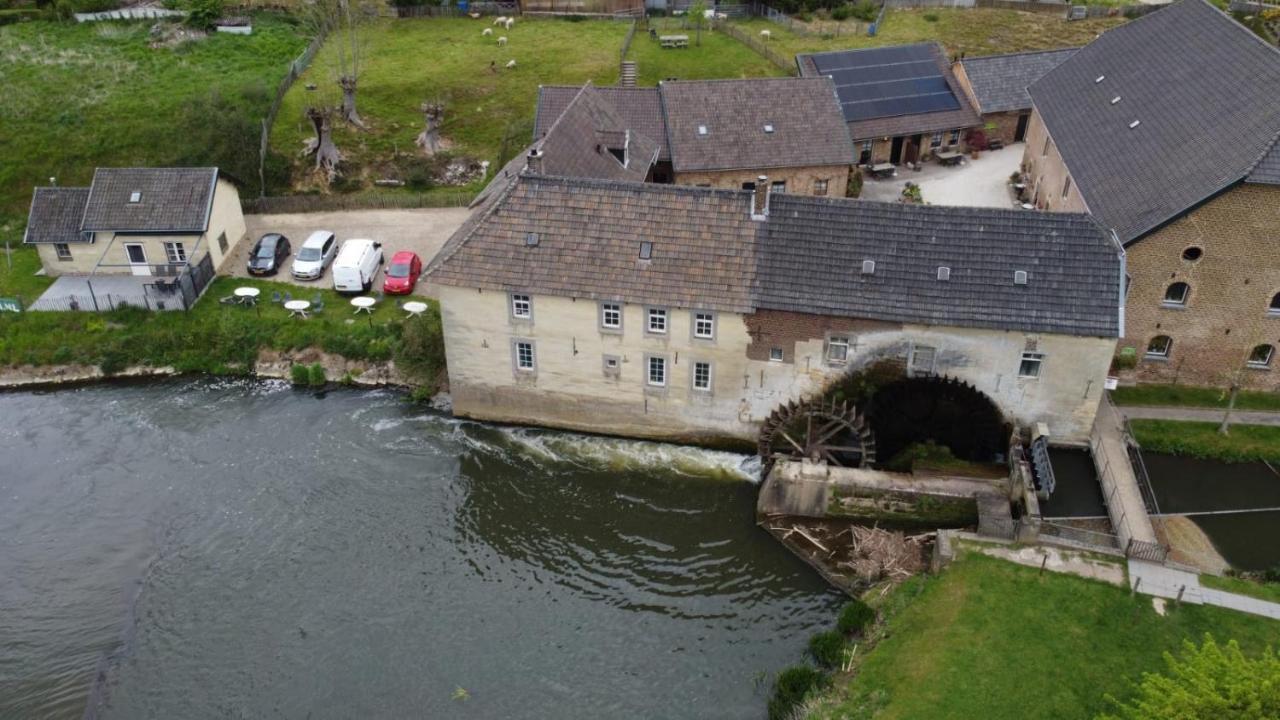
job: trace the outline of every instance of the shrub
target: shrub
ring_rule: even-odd
[[[290,369],[291,383],[297,386],[304,386],[309,384],[310,377],[309,368],[303,364],[293,364]]]
[[[318,387],[325,385],[327,381],[326,373],[323,367],[320,363],[314,363],[307,369],[308,383],[312,386]]]
[[[927,22],[933,23],[938,21],[939,17],[937,13],[923,13],[923,19]]]
[[[1120,349],[1118,353],[1114,356],[1111,366],[1111,373],[1134,368],[1137,364],[1137,355],[1136,348],[1131,346],[1127,346]]]
[[[834,8],[831,12],[832,20],[841,21],[847,20],[852,14],[852,9],[847,3]]]
[[[444,366],[444,347],[438,309],[432,305],[432,309],[420,316],[407,320],[404,324],[399,345],[395,354],[395,362],[403,369],[429,381],[434,380]]]
[[[223,0],[188,0],[188,14],[185,22],[193,28],[205,30],[210,30],[223,14]]]
[[[879,6],[871,0],[860,0],[853,8],[852,14],[856,18],[862,21],[870,23],[875,21],[879,13]]]
[[[875,611],[863,602],[855,599],[846,604],[841,610],[838,619],[837,625],[841,633],[850,635],[861,632],[875,619]]]
[[[809,666],[793,666],[782,671],[776,678],[772,696],[768,703],[768,720],[787,720],[811,691],[825,687],[829,681],[827,675],[820,670]]]
[[[860,169],[856,169],[850,174],[846,189],[846,196],[850,198],[856,198],[860,196],[863,186],[863,177]]]
[[[829,630],[814,635],[810,638],[808,648],[810,653],[819,664],[828,668],[835,668],[840,665],[845,645],[845,637],[841,632],[834,630]]]

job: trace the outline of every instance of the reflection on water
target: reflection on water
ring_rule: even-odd
[[[296,717],[739,717],[761,715],[764,698],[754,679],[799,659],[807,635],[829,624],[840,598],[753,525],[752,469],[741,455],[461,422],[415,408],[388,391],[332,391],[321,397],[275,383],[175,381],[156,384],[0,395],[0,578],[0,717],[80,718],[93,687],[103,699],[89,714],[107,718]],[[458,686],[471,693],[466,702],[450,699]]]

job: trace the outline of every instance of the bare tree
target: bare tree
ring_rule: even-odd
[[[444,110],[443,103],[424,102],[420,108],[425,118],[425,128],[417,137],[415,142],[423,150],[426,155],[431,156],[438,152],[442,149],[442,141],[440,135],[440,128],[443,122]]]
[[[303,157],[314,155],[315,159],[315,170],[319,173],[323,173],[326,181],[331,183],[338,174],[338,165],[343,157],[332,139],[331,128],[329,119],[332,112],[330,109],[318,107],[308,107],[305,113],[311,122],[316,136],[307,142],[303,152]]]
[[[340,109],[343,120],[360,129],[367,129],[357,110],[356,97],[362,57],[364,50],[360,32],[363,19],[369,15],[361,5],[352,6],[360,0],[314,0],[308,5],[305,15],[313,33],[329,37],[337,53],[336,83],[341,90],[342,96]]]

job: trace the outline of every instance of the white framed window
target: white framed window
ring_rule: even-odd
[[[814,184],[814,189],[813,194],[817,196],[825,196],[828,192],[828,179],[815,179]]]
[[[1040,378],[1044,356],[1042,353],[1034,352],[1022,352],[1018,375],[1023,378]]]
[[[951,131],[948,140],[948,144],[953,146],[959,144],[960,136],[960,130],[956,129]]]
[[[848,361],[849,339],[847,336],[833,336],[828,339],[827,358],[830,363],[844,363]]]
[[[1268,315],[1280,316],[1280,291],[1271,298],[1268,309]]]
[[[784,349],[780,347],[771,347],[770,350],[769,360],[772,362],[784,362]]]
[[[695,391],[709,392],[712,387],[712,368],[710,362],[699,361],[695,361],[693,365],[692,386]]]
[[[930,147],[935,149],[941,147],[943,142],[943,133],[939,131],[932,134],[930,141]]]
[[[771,193],[785,193],[787,185],[785,181],[773,181],[771,184]]]
[[[619,356],[606,354],[602,358],[602,370],[605,377],[616,378],[620,376],[620,366],[621,360]]]
[[[1265,369],[1270,367],[1274,353],[1274,346],[1270,344],[1263,344],[1254,347],[1247,361],[1247,367],[1254,369]]]
[[[715,335],[715,314],[707,311],[695,311],[693,314],[693,334],[696,339],[714,339]]]
[[[185,263],[187,258],[183,242],[164,242],[167,261],[171,264]]]
[[[647,308],[647,321],[646,328],[647,332],[654,334],[666,334],[668,327],[668,314],[666,309],[662,308]]]
[[[61,261],[67,261],[72,259],[72,254],[68,243],[55,243],[54,246],[57,259]]]
[[[1172,343],[1171,337],[1166,335],[1154,336],[1150,341],[1145,352],[1146,357],[1152,359],[1167,359],[1170,354]]]
[[[655,387],[665,387],[667,383],[667,371],[666,358],[661,356],[648,356],[647,361],[647,371],[646,380],[648,386]]]
[[[533,373],[536,369],[536,356],[534,342],[527,340],[515,340],[513,343],[513,351],[515,368],[518,373]]]
[[[622,328],[622,303],[606,302],[600,304],[600,326],[603,330],[614,331],[620,331]]]
[[[511,316],[516,319],[528,320],[532,319],[532,308],[531,297],[526,294],[510,294],[510,300]]]
[[[1168,286],[1163,301],[1163,305],[1180,307],[1186,305],[1189,295],[1189,285],[1184,282],[1175,282]]]

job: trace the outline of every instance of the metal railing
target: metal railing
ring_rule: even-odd
[[[1115,550],[1120,548],[1119,538],[1114,534],[1046,521],[1041,521],[1040,528],[1041,534],[1083,545],[1099,547]]]

